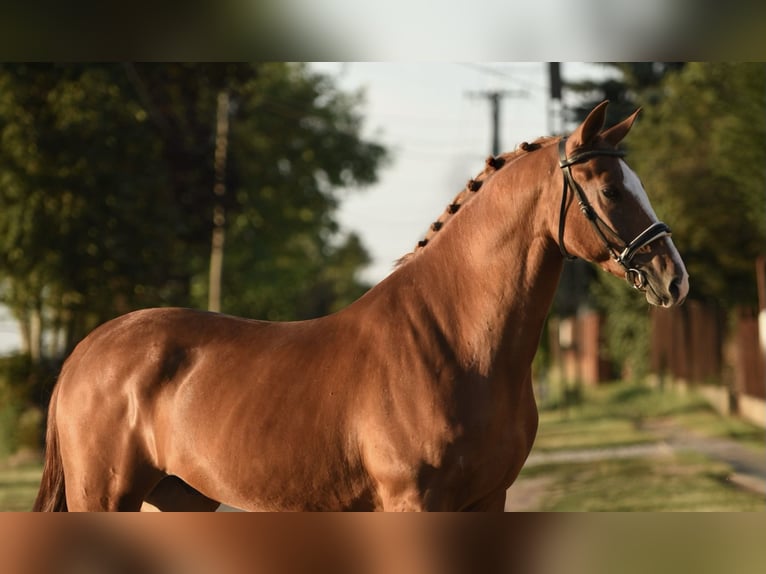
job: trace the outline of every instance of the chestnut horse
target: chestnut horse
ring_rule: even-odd
[[[630,129],[638,112],[604,131],[605,101],[567,138],[542,138],[509,154],[488,159],[486,169],[453,201],[428,235],[391,275],[341,312],[314,320],[280,323],[257,321],[192,310],[167,308],[136,311],[100,326],[81,342],[66,361],[50,402],[45,468],[35,510],[139,510],[145,500],[162,510],[216,508],[219,502],[247,510],[503,510],[506,490],[517,476],[532,446],[539,420],[529,371],[566,257],[578,256],[635,285],[652,304],[668,307],[681,303],[688,292],[688,276],[666,225],[658,221],[636,174],[626,164],[617,146]]]

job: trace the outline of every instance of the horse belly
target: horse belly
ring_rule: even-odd
[[[219,397],[216,401],[179,398],[178,402],[186,404],[177,411],[169,425],[175,429],[186,429],[186,433],[176,433],[166,446],[168,472],[177,475],[205,495],[228,505],[245,510],[339,510],[362,507],[371,504],[371,491],[360,463],[348,444],[341,411],[328,409],[325,415],[317,415],[316,410],[323,411],[321,400],[302,407],[285,396],[283,402],[262,396],[236,397]],[[214,419],[214,424],[188,424],[192,421],[200,421],[204,410],[206,420]]]
[[[198,473],[189,483],[208,496],[236,508],[249,511],[321,511],[370,510],[374,504],[371,491],[361,473],[355,472],[346,461],[335,459],[324,459],[328,466],[307,463],[304,458],[296,457],[291,460],[267,456],[257,465],[247,465],[247,469],[242,471],[229,459],[203,473]]]

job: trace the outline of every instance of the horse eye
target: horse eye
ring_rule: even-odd
[[[601,189],[602,193],[606,198],[611,199],[615,199],[619,197],[620,193],[616,188],[610,187],[609,187]]]

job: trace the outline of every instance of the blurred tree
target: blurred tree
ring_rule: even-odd
[[[94,325],[132,309],[156,305],[205,306],[213,204],[213,160],[216,96],[223,87],[230,91],[234,103],[225,202],[229,231],[226,244],[224,311],[276,318],[298,318],[327,312],[357,296],[366,288],[355,280],[356,272],[368,256],[355,236],[340,237],[335,217],[341,190],[373,182],[386,150],[362,137],[361,97],[340,92],[328,77],[312,73],[303,65],[273,64],[4,65],[0,69],[0,296],[20,321],[27,351],[40,359],[44,332],[54,354],[68,351]]]
[[[600,64],[606,69],[615,72],[602,79],[588,79],[566,82],[566,88],[577,97],[567,111],[570,121],[577,124],[583,120],[596,105],[605,100],[609,100],[610,104],[607,110],[606,125],[613,125],[633,113],[639,105],[652,105],[662,98],[662,80],[668,73],[683,69],[685,62],[613,62]]]
[[[97,321],[154,299],[170,264],[164,257],[173,238],[171,213],[153,206],[168,202],[164,172],[158,161],[159,146],[144,126],[145,114],[137,103],[126,99],[110,68],[101,66],[6,65],[0,71],[0,203],[0,267],[3,299],[20,322],[25,347],[37,361],[42,353],[42,336],[47,327],[53,337],[74,340]],[[67,344],[63,341],[54,341],[55,347]]]
[[[596,84],[583,85],[590,98],[582,110],[607,96],[623,98],[626,104],[613,122],[642,105],[643,113],[624,144],[630,153],[628,160],[640,176],[659,217],[673,227],[674,241],[682,255],[692,278],[690,297],[702,300],[725,311],[737,305],[755,304],[754,258],[766,250],[766,86],[766,67],[760,64],[693,63],[685,64],[625,63],[616,65],[622,72],[625,84],[619,89],[617,80],[608,80],[609,88],[600,91]],[[591,302],[604,311],[606,340],[614,363],[640,377],[645,373],[649,346],[649,322],[646,310],[630,287],[602,274],[594,275],[597,279],[591,283]]]
[[[334,214],[342,196],[334,191],[374,181],[377,168],[385,157],[383,147],[359,138],[362,120],[359,110],[362,95],[340,92],[326,76],[307,74],[304,67],[261,66],[257,80],[245,84],[242,89],[237,120],[232,123],[231,156],[238,182],[231,199],[227,244],[231,241],[236,247],[227,250],[224,262],[224,308],[232,313],[275,319],[303,318],[325,314],[353,301],[367,289],[353,279],[355,270],[368,262],[368,256],[356,236],[338,237]]]
[[[673,228],[675,242],[683,256],[691,277],[691,297],[708,301],[727,309],[740,305],[755,306],[757,297],[754,273],[754,259],[766,250],[766,68],[762,64],[690,63],[681,72],[669,75],[663,83],[663,98],[647,109],[631,137],[632,163],[639,172],[658,212]]]

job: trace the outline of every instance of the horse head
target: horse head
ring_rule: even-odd
[[[639,178],[621,157],[625,154],[616,148],[630,130],[638,114],[638,110],[630,116],[607,130],[603,130],[607,101],[596,107],[573,133],[559,142],[559,164],[562,173],[563,187],[558,223],[558,241],[562,254],[569,258],[576,256],[594,263],[615,276],[624,278],[636,288],[645,293],[648,303],[669,307],[682,303],[689,291],[688,275],[683,262],[670,237],[670,228],[658,220]],[[576,204],[580,209],[568,209]]]

